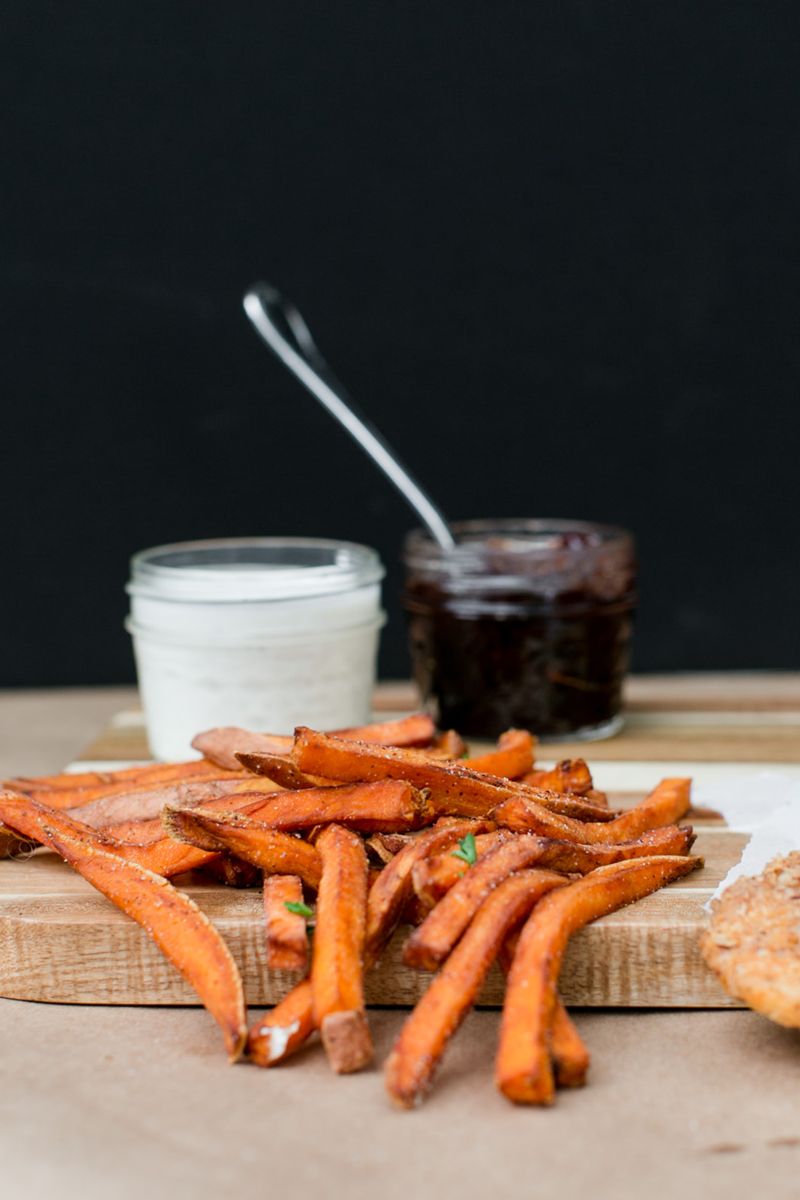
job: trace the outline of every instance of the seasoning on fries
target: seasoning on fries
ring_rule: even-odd
[[[56,831],[46,827],[42,830],[48,837],[48,844],[96,888],[147,931],[165,955],[193,987],[205,1006],[221,1027],[230,1061],[236,1061],[242,1052],[247,1034],[245,1003],[239,970],[219,933],[193,901],[163,878],[135,864],[129,863],[110,853],[95,839],[75,835],[63,829]]]
[[[460,944],[448,960],[403,1026],[387,1062],[385,1070],[386,1087],[391,1099],[401,1107],[410,1107],[419,1102],[428,1089],[448,1041],[470,1009],[507,932],[547,891],[568,884],[567,878],[551,872],[531,871],[514,875],[500,884],[479,910]]]
[[[470,758],[457,731],[438,732],[429,716],[414,716],[327,734],[301,726],[293,738],[227,727],[200,733],[193,744],[205,757],[191,762],[10,780],[0,795],[0,854],[27,844],[52,849],[146,931],[194,988],[223,1031],[227,1052],[262,1067],[276,1067],[318,1034],[333,1071],[344,1074],[368,1066],[374,1054],[364,996],[365,978],[400,925],[412,924],[403,949],[405,964],[437,973],[403,1026],[384,1069],[388,1095],[401,1108],[416,1105],[429,1089],[450,1038],[473,1005],[492,962],[498,958],[508,980],[496,1067],[498,1089],[514,1103],[550,1104],[558,1087],[585,1084],[590,1061],[588,1052],[557,992],[559,968],[571,933],[693,870],[702,860],[688,855],[695,837],[690,826],[678,826],[690,808],[690,780],[663,779],[643,801],[622,813],[612,811],[583,759],[566,760],[549,769],[536,766],[536,739],[526,730],[508,730],[491,750]],[[240,974],[219,933],[181,888],[168,882],[191,868],[231,887],[264,886],[263,962],[268,969],[302,976],[278,1004],[247,1027]]]
[[[570,936],[588,923],[652,892],[698,867],[703,861],[697,858],[664,856],[630,860],[600,868],[570,885],[557,896],[548,897],[533,912],[521,934],[508,977],[495,1075],[498,1088],[513,1102],[531,1104],[551,1104],[554,1098],[554,1080],[549,1047],[549,1039],[556,1000],[556,986],[563,956]]]
[[[320,1033],[332,1069],[338,1073],[349,1073],[360,1069],[372,1059],[373,1051],[365,1010],[363,987],[368,869],[365,849],[359,837],[341,826],[333,824],[326,827],[318,837],[316,846],[322,862],[322,873],[318,892],[311,976],[314,1022]]]

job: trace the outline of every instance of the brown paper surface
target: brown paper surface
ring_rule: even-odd
[[[266,1071],[247,1065],[227,1066],[217,1028],[203,1010],[66,1007],[0,1001],[0,1195],[11,1198],[75,1200],[217,1196],[382,1200],[456,1196],[461,1200],[533,1196],[551,1198],[797,1197],[800,1187],[800,1036],[746,1012],[577,1013],[577,1023],[594,1056],[589,1087],[561,1094],[550,1110],[514,1108],[493,1090],[491,1071],[499,1015],[487,1012],[472,1014],[456,1037],[428,1101],[411,1114],[389,1107],[378,1067],[349,1078],[333,1076],[317,1043],[282,1068]],[[379,1061],[384,1058],[404,1014],[380,1009],[370,1013]]]
[[[551,1110],[515,1109],[493,1090],[492,1068],[499,1013],[474,1012],[452,1043],[430,1098],[414,1113],[395,1112],[386,1101],[379,1067],[350,1077],[333,1077],[317,1044],[279,1069],[263,1071],[247,1065],[227,1066],[218,1029],[203,1010],[58,1006],[0,1000],[0,1199],[5,1200],[180,1200],[204,1196],[268,1197],[272,1200],[441,1200],[495,1200],[531,1196],[548,1200],[773,1199],[800,1197],[800,1033],[780,1029],[752,1013],[735,1011],[579,1011],[576,1021],[593,1055],[588,1088],[560,1094]],[[55,770],[121,705],[121,694],[99,691],[0,694],[0,769],[4,773]],[[384,1060],[404,1013],[379,1010],[370,1013],[379,1063]]]

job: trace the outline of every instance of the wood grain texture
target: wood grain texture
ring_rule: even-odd
[[[142,930],[52,854],[40,850],[26,861],[0,861],[0,994],[8,998],[82,1004],[196,1004],[197,998]],[[649,1007],[732,1007],[735,1003],[724,993],[698,954],[698,933],[704,921],[703,906],[715,884],[740,854],[746,837],[712,823],[700,829],[696,849],[708,859],[704,869],[670,887],[581,931],[569,949],[562,978],[564,1001],[573,1005]],[[271,1004],[281,999],[293,981],[266,968],[261,889],[230,889],[185,877],[179,882],[221,931],[241,969],[249,1004]],[[428,976],[405,967],[400,958],[406,931],[400,929],[366,982],[367,1004],[412,1005],[426,987]],[[500,973],[492,972],[481,995],[481,1004],[498,1005],[503,1000]]]

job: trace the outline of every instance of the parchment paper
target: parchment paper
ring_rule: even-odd
[[[731,828],[752,834],[740,861],[733,866],[719,885],[705,908],[740,876],[758,874],[774,856],[800,849],[800,781],[779,770],[765,770],[747,778],[734,774],[724,783],[699,782],[694,785],[693,794],[695,804],[719,811]]]

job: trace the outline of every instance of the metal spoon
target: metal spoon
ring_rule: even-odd
[[[444,549],[452,548],[455,543],[442,512],[402,464],[398,457],[375,427],[361,414],[318,350],[300,312],[272,286],[262,282],[253,285],[244,296],[243,305],[246,313],[261,338],[291,372],[341,424],[391,481],[417,513],[435,541]]]

